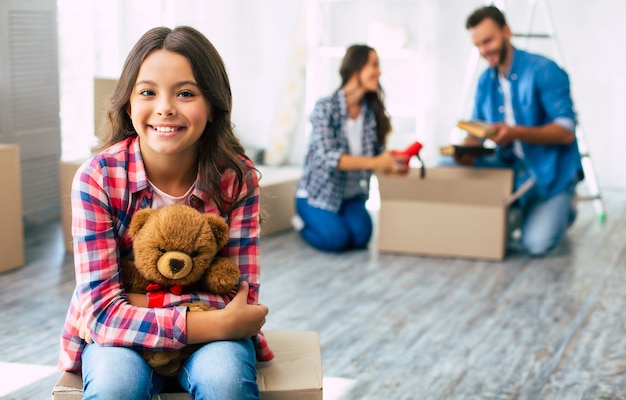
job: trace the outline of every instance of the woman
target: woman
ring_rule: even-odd
[[[293,222],[303,239],[312,246],[323,251],[339,252],[354,248],[366,248],[372,234],[372,220],[365,206],[369,193],[369,183],[372,170],[396,173],[406,173],[409,167],[385,149],[386,138],[391,131],[390,119],[386,112],[383,100],[383,91],[378,80],[381,74],[378,55],[374,49],[366,45],[352,45],[347,50],[340,66],[341,86],[333,94],[317,101],[311,117],[312,131],[308,152],[305,161],[303,174],[296,191],[296,216]]]

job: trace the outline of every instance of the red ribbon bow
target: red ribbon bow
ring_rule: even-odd
[[[168,287],[155,283],[149,283],[146,287],[146,291],[148,295],[148,308],[159,308],[163,307],[164,301],[164,297],[165,293],[169,292],[176,295],[181,295],[184,287],[180,284],[173,285]]]

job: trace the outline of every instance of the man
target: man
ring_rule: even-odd
[[[475,98],[472,120],[482,120],[491,124],[497,133],[491,139],[497,144],[495,155],[488,157],[460,157],[456,159],[457,163],[479,167],[513,168],[516,189],[529,179],[534,179],[533,187],[516,203],[521,213],[521,243],[527,254],[541,257],[557,246],[576,217],[574,202],[576,183],[584,177],[575,134],[576,120],[572,102],[568,75],[556,63],[542,56],[517,49],[511,43],[511,31],[501,11],[492,5],[476,9],[467,19],[466,26],[474,44],[489,65],[479,78]],[[465,144],[476,143],[478,139],[468,136]]]

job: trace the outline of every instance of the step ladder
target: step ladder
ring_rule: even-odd
[[[547,0],[528,0],[528,18],[526,31],[522,33],[512,33],[513,38],[520,39],[515,43],[516,47],[527,49],[533,39],[551,40],[557,52],[556,61],[565,66],[565,60],[560,43],[555,32],[552,15]],[[579,184],[586,183],[586,189],[583,193],[579,193],[577,197],[579,201],[592,201],[599,221],[604,222],[607,216],[594,167],[583,130],[579,121],[576,127],[576,135],[585,179]],[[462,91],[464,100],[459,115],[464,116],[468,115],[473,92],[477,82],[480,57],[478,50],[474,47],[467,67],[465,81]],[[543,6],[547,28],[545,32],[534,32],[534,27],[537,8],[541,2]],[[506,14],[504,0],[494,0],[483,3],[487,6],[492,5],[497,7]],[[453,133],[452,140],[458,141],[460,133],[457,128]],[[519,45],[519,41],[524,41],[525,45]]]

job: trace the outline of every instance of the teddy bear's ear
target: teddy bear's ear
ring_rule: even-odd
[[[143,227],[150,217],[157,210],[149,208],[145,208],[137,211],[133,214],[129,228],[129,234],[131,238],[134,238],[141,228]]]
[[[213,232],[217,245],[221,248],[227,243],[229,230],[228,226],[222,217],[212,214],[208,213],[203,215],[207,221]]]

